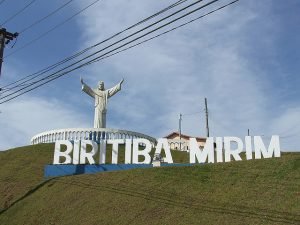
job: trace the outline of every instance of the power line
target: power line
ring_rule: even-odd
[[[35,22],[28,26],[22,29],[19,33],[19,34],[23,33],[29,29],[33,27],[41,22],[45,20],[53,15],[58,12],[69,4],[73,1],[75,0],[70,0],[68,1],[53,11],[51,12],[47,15],[41,18]]]
[[[30,2],[21,9],[7,19],[3,22],[2,23],[0,26],[2,26],[13,19],[24,11],[37,0],[33,0]]]
[[[111,56],[127,50],[149,41],[163,35],[175,30],[186,25],[204,17],[217,11],[222,9],[239,1],[240,0],[236,0],[234,1],[229,3],[223,6],[211,11],[210,12],[203,15],[187,22],[173,28],[164,32],[154,36],[150,38],[133,45],[128,47],[124,49],[114,53],[110,55],[108,55],[109,57]],[[143,35],[136,38],[129,42],[133,42],[137,40],[166,26],[182,18],[203,8],[215,2],[220,1],[218,0],[214,0],[196,9],[167,23]],[[87,63],[90,64],[102,60],[102,56],[99,56]],[[119,48],[121,48],[128,44],[129,43],[127,43],[123,45],[118,47]],[[104,54],[105,55],[111,53],[111,51],[114,51],[115,49],[110,51],[109,52]],[[99,53],[101,50],[93,54],[92,55]],[[107,56],[104,56],[103,58],[107,58]]]
[[[101,60],[112,56],[122,52],[138,46],[154,39],[166,34],[170,32],[178,29],[193,22],[211,14],[222,9],[239,1],[240,0],[236,0],[236,1],[231,2],[207,13],[203,15],[189,21],[173,28],[161,33],[138,43],[130,46],[128,47],[111,54],[103,57],[99,59],[95,60],[89,63],[91,64],[95,62],[97,62]]]
[[[35,89],[54,80],[71,72],[78,69],[90,64],[111,56],[117,54],[116,52],[112,53],[113,52],[116,50],[125,46],[132,42],[133,42],[149,34],[170,24],[187,15],[191,14],[192,11],[167,23],[143,35],[142,35],[135,39],[120,46],[101,55],[89,61],[69,70],[65,71],[62,71],[69,67],[75,65],[73,64],[61,70],[51,74],[46,77],[35,82],[34,82],[28,86],[17,91],[11,94],[4,96],[0,99],[3,99],[9,97],[9,98],[0,102],[0,104],[7,102],[17,97]],[[213,13],[231,5],[239,1],[240,0],[236,0],[234,1],[229,3],[209,12],[203,15],[182,24],[164,32],[141,42],[128,47],[119,51],[120,52],[124,51],[153,39],[177,29],[195,21]],[[44,81],[44,82],[33,87],[27,90],[26,90],[19,94],[16,93],[20,91],[42,81]],[[205,5],[203,6],[198,8],[197,10],[199,10],[204,7],[208,5],[207,4]],[[208,4],[213,4],[211,3],[215,2],[220,0],[216,0],[209,3]],[[12,97],[9,96],[16,94],[18,94]],[[93,55],[98,53],[94,53],[91,55]],[[108,54],[113,53],[112,54],[108,56]],[[85,59],[87,58],[80,60],[81,61]]]
[[[111,56],[117,54],[117,53],[112,53],[112,52],[116,50],[117,49],[121,48],[136,40],[137,39],[134,40],[126,43],[120,46],[101,55],[89,61],[78,66],[67,71],[64,71],[67,67],[63,69],[51,74],[44,78],[32,83],[32,84],[13,93],[8,95],[1,98],[0,99],[3,99],[8,97],[11,95],[16,94],[16,93],[37,83],[44,81],[44,82],[25,91],[8,99],[4,100],[0,103],[1,104],[17,97],[37,88],[56,79],[73,71],[78,69],[95,62],[103,59]],[[207,13],[194,19],[180,25],[162,33],[141,42],[128,47],[129,48],[118,51],[120,52],[124,51],[141,44],[153,39],[162,35],[186,25],[212,13],[222,9],[230,5],[239,1],[240,0],[237,0],[232,2]],[[154,31],[155,30],[153,30],[137,38],[138,39]],[[109,56],[110,52],[112,54]],[[157,30],[158,28],[154,29]],[[212,3],[211,1],[210,4]],[[167,25],[162,25],[165,26]]]
[[[8,57],[14,54],[27,47],[31,45],[40,39],[47,35],[54,30],[58,28],[68,22],[76,16],[78,15],[89,8],[90,7],[100,1],[101,0],[97,0],[93,2],[70,17],[53,27],[47,31],[43,33],[39,36],[37,37],[25,44],[21,47],[17,49],[9,54],[7,54],[4,58]]]
[[[103,51],[127,39],[151,27],[171,17],[176,14],[177,14],[190,7],[203,1],[204,0],[199,0],[195,2],[161,19],[145,27],[140,30],[129,35],[122,39],[111,44],[100,50],[93,53],[94,54],[89,55],[78,61],[62,69],[63,70],[70,67],[74,65]],[[180,17],[153,30],[131,41],[126,43],[125,45],[129,45],[127,44],[135,41],[143,37],[160,29],[166,26],[195,12],[215,2],[220,1],[218,0],[214,0]],[[124,47],[124,45],[122,46],[120,46],[116,49],[123,47]],[[109,53],[113,52],[111,51],[107,52]],[[61,71],[60,69],[59,73]]]
[[[54,75],[83,61],[107,49],[141,32],[157,24],[162,21],[167,19],[176,14],[196,4],[201,2],[203,0],[199,0],[195,2],[159,20],[145,27],[138,31],[131,34],[124,38],[109,45],[104,48],[89,55],[81,59],[76,62],[71,64],[60,70],[55,72],[55,73],[48,76],[32,83],[25,87],[11,94],[9,94],[1,98],[0,99],[2,99],[11,95],[15,94],[15,93],[25,89],[30,86],[49,78]],[[159,26],[159,27],[128,42],[112,50],[111,50],[100,56],[95,58],[96,59],[102,58],[101,57],[111,53],[116,50],[125,46],[150,34],[154,32],[183,18],[189,15],[218,1],[220,0],[214,0],[191,11],[167,23],[163,25]],[[90,64],[92,60],[86,63]]]
[[[96,43],[96,44],[85,49],[68,58],[67,59],[60,62],[57,64],[62,64],[68,61],[81,55],[87,51],[98,46],[98,45],[102,44],[126,31],[135,27],[139,25],[168,10],[186,1],[187,0],[181,0],[171,5],[157,13],[156,13],[145,19],[139,22],[112,36],[108,38],[103,41]],[[154,25],[158,22],[156,22],[139,31],[134,33],[129,36],[118,41],[111,45],[106,47],[105,49],[101,49],[99,52],[104,50],[136,34]],[[38,76],[43,75],[43,72],[42,74],[34,76],[32,79],[26,80],[28,81],[33,79]],[[162,21],[168,18],[169,17],[162,18],[159,22]],[[10,85],[5,85],[7,86],[3,86],[2,89],[8,86]],[[58,66],[59,65],[54,65],[54,68]],[[199,0],[196,2],[200,2],[203,0]]]
[[[135,27],[142,24],[155,17],[179,5],[187,1],[188,0],[180,0],[176,2],[163,9],[156,13],[148,17],[129,27],[128,27],[104,40],[93,45],[65,59],[43,69],[35,73],[28,75],[21,79],[4,86],[1,87],[2,90],[6,90],[3,93],[7,91],[11,90],[19,86],[23,86],[24,84],[25,83],[37,77],[42,75],[47,72],[79,56],[93,48],[94,48],[110,40]],[[22,83],[12,88],[8,89],[8,87],[12,85],[21,82],[19,81],[23,81]],[[25,81],[23,80],[28,79]],[[31,78],[29,79],[26,78]]]

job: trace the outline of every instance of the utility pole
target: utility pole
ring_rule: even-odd
[[[206,121],[206,134],[208,138],[209,136],[209,132],[208,117],[208,111],[207,102],[207,98],[205,98],[205,107]]]
[[[178,150],[181,150],[181,123],[182,119],[182,115],[180,112],[179,117],[179,135],[180,143],[179,141],[180,149]]]
[[[9,43],[12,40],[18,36],[18,33],[15,33],[13,34],[9,32],[7,32],[5,28],[1,28],[3,29],[0,29],[0,75],[1,77],[1,73],[3,58],[5,45]]]

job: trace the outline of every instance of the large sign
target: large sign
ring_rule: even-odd
[[[114,140],[101,141],[100,144],[90,140],[74,141],[63,140],[57,141],[55,143],[54,159],[53,164],[105,164],[106,160],[106,148],[107,144],[112,145],[112,151],[111,164],[118,164],[119,145],[125,145],[125,164],[150,164],[152,160],[150,153],[153,147],[150,141],[146,139],[116,139]],[[242,160],[240,154],[245,150],[246,160],[276,157],[280,157],[281,153],[280,149],[279,136],[273,135],[267,148],[260,136],[246,136],[243,140],[237,137],[210,137],[206,139],[205,147],[200,148],[195,138],[190,138],[189,143],[189,157],[190,163],[202,163],[229,162],[233,160],[237,161]],[[158,139],[155,149],[155,154],[165,153],[164,163],[173,163],[173,160],[167,138]]]

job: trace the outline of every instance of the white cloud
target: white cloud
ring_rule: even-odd
[[[256,3],[244,1],[179,30],[146,44],[113,57],[89,68],[91,82],[95,82],[99,79],[103,79],[111,86],[125,74],[125,83],[121,94],[110,102],[109,123],[113,126],[136,130],[156,136],[162,136],[178,127],[178,112],[187,113],[197,112],[203,110],[204,97],[208,97],[211,123],[211,134],[220,136],[227,135],[244,136],[249,128],[257,136],[266,132],[278,133],[280,126],[273,125],[276,120],[272,111],[274,106],[269,103],[274,101],[271,94],[265,92],[265,87],[268,83],[266,78],[267,74],[251,58],[251,46],[245,46],[251,37],[255,37],[255,32],[259,33],[260,40],[258,46],[263,45],[271,56],[274,51],[273,34],[279,31],[268,18],[271,2]],[[136,22],[172,1],[161,3],[150,1],[133,1],[118,1],[102,3],[80,18],[79,23],[81,25],[86,43],[94,43]],[[194,135],[205,135],[204,113],[183,118],[183,132]],[[284,112],[281,121],[292,118],[290,112]],[[258,41],[253,39],[250,43],[254,46]],[[293,120],[300,121],[297,117]]]
[[[276,131],[278,135],[280,135],[281,139],[281,143],[283,150],[299,151],[299,148],[296,148],[299,146],[300,134],[300,121],[299,117],[300,113],[300,108],[299,106],[297,107],[292,107],[285,110],[277,117],[274,117],[271,122],[269,126],[267,131],[269,136]]]
[[[53,99],[47,100],[42,98],[24,97],[24,98],[5,104],[5,107],[1,107],[0,120],[0,145],[2,150],[23,145],[27,145],[30,144],[30,138],[36,134],[45,131],[55,129],[78,127],[87,127],[87,119],[83,117],[83,115],[76,112],[72,107],[65,102]]]
[[[125,80],[122,91],[112,98],[108,104],[108,127],[137,131],[157,137],[161,137],[178,128],[178,113],[187,114],[197,112],[201,113],[183,117],[183,133],[200,136],[205,135],[204,97],[208,98],[211,133],[214,136],[245,136],[249,127],[251,135],[264,135],[268,137],[272,134],[279,134],[285,136],[282,140],[283,149],[297,150],[300,128],[299,108],[293,104],[282,108],[270,90],[274,89],[269,77],[271,72],[262,67],[263,63],[256,60],[259,53],[265,53],[271,62],[276,52],[275,40],[279,30],[278,24],[270,19],[272,1],[255,2],[241,1],[239,3],[162,37],[88,67],[81,73],[85,81],[93,87],[99,80],[104,80],[106,88],[113,86],[124,76]],[[28,144],[31,136],[47,130],[74,127],[84,127],[92,125],[92,100],[85,96],[80,96],[79,88],[74,96],[75,87],[64,86],[65,95],[55,100],[53,94],[49,101],[44,98],[46,94],[38,98],[24,97],[6,104],[0,115],[1,149]],[[101,1],[87,12],[79,16],[77,22],[81,28],[81,40],[88,46],[109,36],[155,12],[174,1],[161,2],[148,0],[117,1]],[[278,66],[275,59],[274,65]],[[76,107],[71,105],[77,103]]]

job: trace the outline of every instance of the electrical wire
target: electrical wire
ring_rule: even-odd
[[[1,104],[17,97],[28,92],[41,86],[47,83],[73,71],[82,67],[90,64],[97,61],[101,60],[102,57],[107,58],[105,56],[119,48],[123,47],[136,40],[137,39],[134,40],[126,43],[116,48],[105,53],[104,54],[93,59],[74,68],[67,71],[62,71],[67,68],[65,68],[50,75],[44,78],[37,81],[30,85],[28,86],[31,86],[44,80],[49,79],[41,84],[34,87],[30,89],[25,91],[22,93],[1,102],[0,103]],[[185,23],[178,26],[153,37],[143,41],[142,42],[129,47],[126,49],[129,49],[147,41],[154,39],[156,37],[160,36],[178,28],[188,24],[210,14],[228,6],[240,0],[237,0],[232,2],[210,12],[206,14],[196,18],[190,21]],[[11,95],[12,95],[20,91],[19,89],[18,91],[7,96],[5,96],[1,98],[0,99],[6,98]],[[137,38],[138,39],[154,31],[155,30],[153,30]],[[162,26],[159,28],[166,26],[166,24]],[[213,1],[207,4],[212,4]],[[179,18],[174,19],[178,21]],[[186,14],[190,14],[192,12],[190,12]],[[124,51],[123,49],[119,52]],[[26,87],[21,90],[28,88]],[[58,74],[56,74],[60,72],[62,73]],[[157,30],[158,28],[154,29]],[[113,54],[110,55],[114,55],[114,52]]]
[[[136,44],[132,45],[128,47],[118,51],[114,53],[103,57],[98,59],[93,60],[88,64],[91,64],[99,61],[117,54],[125,51],[142,44],[159,37],[166,34],[170,32],[178,29],[193,22],[211,14],[218,11],[235,3],[239,1],[240,0],[236,0],[234,1],[229,3],[218,8],[207,13],[189,21],[173,28],[161,33],[150,38],[144,40]],[[204,108],[203,110],[205,110]]]
[[[70,17],[53,27],[47,31],[43,33],[37,37],[25,44],[21,47],[10,53],[5,56],[4,58],[6,58],[14,54],[27,47],[31,45],[42,38],[49,34],[51,32],[68,22],[75,17],[92,6],[93,5],[100,1],[101,0],[97,0],[93,2]]]
[[[30,79],[25,81],[18,85],[22,86],[24,83],[44,74],[44,73],[48,72],[53,69],[79,56],[93,48],[94,48],[118,36],[125,32],[138,26],[159,15],[183,3],[187,1],[188,0],[180,0],[176,2],[163,9],[156,13],[148,17],[129,27],[128,27],[104,40],[93,45],[65,59],[58,62],[39,71],[35,73],[28,75],[21,79],[4,86],[0,89],[8,91],[17,87],[19,86],[16,86],[13,88],[8,89],[8,87],[21,81],[24,81],[25,79],[30,77]]]
[[[55,72],[56,73],[54,73],[38,81],[33,84],[31,84],[31,86],[46,79],[49,79],[44,82],[40,84],[22,92],[22,93],[18,94],[0,102],[0,104],[2,104],[11,100],[17,97],[35,89],[60,77],[80,68],[81,68],[90,64],[101,60],[110,56],[107,55],[111,53],[114,51],[127,45],[132,42],[145,36],[159,29],[168,25],[173,22],[174,22],[183,17],[190,14],[196,10],[194,10],[193,10],[184,15],[173,20],[147,33],[131,41],[124,44],[89,61],[78,66],[67,71],[57,71],[62,73],[58,74]],[[213,13],[231,5],[239,1],[240,0],[236,0],[234,1],[229,3],[196,18],[182,24],[162,33],[148,39],[141,42],[128,47],[125,49],[118,51],[120,52],[124,51],[141,44],[151,40],[162,35],[184,26],[195,21]],[[4,99],[22,90],[18,90],[18,91],[11,94],[3,97],[1,98],[0,99]],[[217,1],[219,0],[215,0],[207,4],[212,4],[212,3]],[[116,54],[118,53],[112,53],[111,56]],[[200,6],[197,10],[200,10]]]
[[[102,55],[99,56],[88,62],[89,64],[100,60],[97,60],[104,56],[111,53],[116,50],[125,46],[142,38],[150,34],[167,26],[179,20],[208,6],[220,0],[214,0],[193,10],[162,25],[138,37],[107,52]],[[101,52],[126,39],[146,29],[166,19],[175,14],[177,13],[175,12],[168,16],[140,30],[106,47],[94,53],[87,56],[75,63],[71,64],[72,65],[65,67],[68,68],[76,64]],[[176,29],[178,28],[174,28],[169,31],[163,32],[163,34],[170,32],[171,31]],[[149,39],[150,40],[154,39],[154,38],[163,35],[159,34],[154,37]],[[232,4],[238,1],[238,0],[231,3]],[[176,12],[180,12],[183,10],[179,10]],[[132,46],[136,46],[139,45],[139,42],[138,44]],[[200,2],[203,0],[200,0],[196,2]],[[140,44],[144,43],[145,42],[141,42]]]
[[[30,2],[17,12],[11,16],[3,22],[2,23],[0,26],[6,25],[5,24],[13,19],[24,11],[37,0],[33,0]]]
[[[66,67],[46,77],[34,82],[30,84],[26,87],[24,87],[17,91],[11,94],[9,94],[1,98],[0,99],[2,99],[17,92],[21,90],[23,90],[30,86],[35,84],[46,79],[47,79],[57,73],[61,72],[66,69],[71,67],[103,51],[133,36],[165,20],[178,13],[182,12],[184,10],[204,0],[199,0],[195,2],[161,19],[145,27],[138,31],[133,33],[122,39],[112,44],[105,47],[100,50],[93,53]],[[176,22],[176,21],[185,17],[195,12],[212,4],[220,0],[214,0],[210,2],[191,11],[157,28],[147,33],[116,48],[100,56],[100,57],[110,53],[129,44],[130,43],[142,38],[172,23]],[[98,56],[96,59],[99,58]]]
[[[19,32],[18,32],[19,34],[23,33],[31,28],[45,20],[61,10],[62,9],[68,5],[73,1],[75,0],[70,0],[66,2],[62,5],[51,12],[47,15],[41,18],[30,25],[24,28]]]

